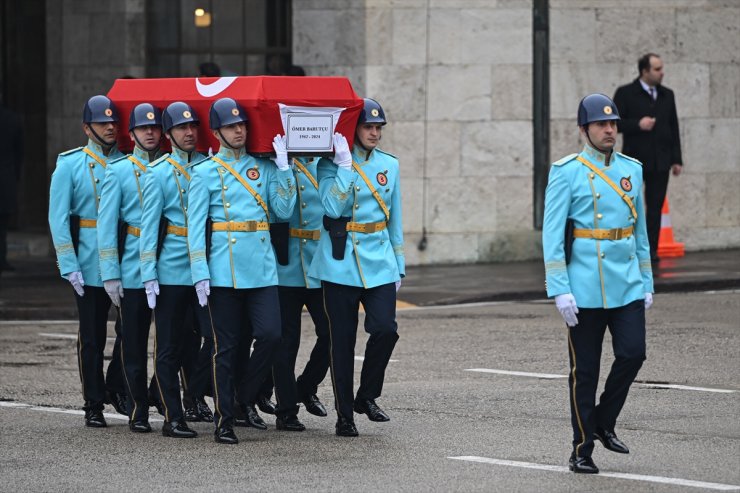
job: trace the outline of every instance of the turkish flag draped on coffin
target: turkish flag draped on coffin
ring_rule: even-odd
[[[139,79],[117,79],[107,95],[117,106],[121,120],[119,136],[119,146],[122,151],[130,151],[134,146],[128,134],[129,113],[139,103],[148,102],[162,110],[172,102],[182,101],[191,105],[198,115],[200,122],[198,150],[207,154],[210,148],[214,153],[218,151],[219,143],[209,130],[209,112],[212,102],[223,97],[233,98],[244,107],[249,117],[247,151],[253,154],[265,156],[273,153],[272,142],[276,134],[285,134],[279,104],[291,107],[342,108],[335,130],[347,138],[348,143],[352,144],[356,123],[364,101],[356,94],[347,78],[335,77],[239,76],[233,77]],[[169,150],[169,141],[163,137],[162,148]]]

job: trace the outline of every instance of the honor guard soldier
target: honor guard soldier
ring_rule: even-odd
[[[382,107],[374,99],[365,99],[356,130],[354,150],[350,152],[345,138],[339,134],[334,135],[335,165],[324,159],[318,165],[319,191],[324,209],[324,227],[327,231],[321,238],[309,271],[309,276],[322,280],[325,310],[328,318],[331,338],[331,371],[335,395],[335,405],[338,415],[336,434],[340,436],[358,436],[352,413],[366,414],[371,421],[389,421],[389,416],[374,402],[381,394],[386,368],[398,338],[396,319],[396,293],[405,274],[399,166],[396,157],[377,149],[386,120]],[[359,388],[353,399],[354,352],[360,302],[365,310],[365,329],[370,335],[366,347]]]
[[[645,326],[645,310],[652,305],[653,282],[642,195],[643,180],[640,162],[614,151],[619,114],[613,100],[602,94],[590,94],[579,103],[578,124],[582,135],[587,141],[581,153],[568,156],[553,164],[546,191],[543,233],[543,244],[547,293],[555,302],[567,325],[570,364],[569,385],[573,442],[570,469],[577,473],[599,473],[591,457],[596,438],[611,452],[628,453],[628,447],[615,435],[615,424],[627,397],[628,391],[646,357]],[[603,338],[607,327],[611,334],[615,358],[597,406],[596,398]]]
[[[320,238],[324,213],[319,194],[317,175],[318,158],[292,158],[293,169],[298,195],[295,209],[289,222],[276,222],[271,225],[271,235],[276,252],[282,327],[282,340],[275,357],[273,372],[277,401],[276,428],[291,431],[302,431],[306,428],[297,418],[298,402],[303,402],[308,412],[317,416],[327,416],[326,409],[316,395],[318,386],[327,374],[329,366],[329,338],[328,321],[324,311],[321,285],[319,280],[308,277],[308,271]],[[317,339],[302,375],[296,381],[295,366],[300,340],[302,308],[305,304],[314,323]]]
[[[248,119],[245,110],[232,98],[220,98],[212,104],[210,112],[210,128],[221,145],[217,154],[191,167],[190,194],[188,216],[188,237],[192,275],[201,306],[208,306],[214,339],[213,365],[215,414],[215,442],[235,444],[238,440],[233,430],[235,382],[240,382],[239,395],[243,403],[255,402],[259,389],[272,365],[274,353],[280,341],[281,329],[275,260],[269,237],[270,210],[279,217],[288,218],[292,215],[296,195],[295,182],[284,151],[278,154],[277,167],[268,160],[255,158],[247,154],[245,149]],[[236,372],[238,347],[241,340],[249,336],[249,327],[256,342],[243,379]]]
[[[114,304],[120,308],[122,332],[122,358],[128,393],[129,426],[132,432],[142,433],[151,431],[148,419],[149,402],[147,388],[147,347],[151,314],[141,276],[139,243],[142,217],[144,175],[149,172],[147,164],[158,158],[162,131],[160,110],[148,103],[141,103],[132,110],[129,120],[129,134],[135,145],[132,154],[111,162],[106,171],[101,194],[98,234],[100,269],[105,289]]]
[[[51,181],[48,219],[61,275],[70,282],[74,290],[79,316],[79,326],[77,347],[79,371],[82,385],[86,427],[106,427],[103,411],[107,385],[110,399],[118,411],[125,413],[124,388],[120,388],[122,377],[120,359],[116,350],[108,369],[108,382],[103,379],[103,362],[107,331],[107,320],[111,301],[104,291],[98,263],[98,242],[96,232],[101,188],[106,168],[110,162],[122,156],[116,145],[119,118],[115,106],[107,96],[98,95],[92,97],[85,103],[83,111],[83,129],[88,138],[87,145],[60,154]],[[119,388],[114,388],[117,379]]]
[[[141,273],[149,308],[154,309],[155,333],[155,354],[154,361],[156,388],[164,411],[165,421],[162,430],[164,437],[191,438],[198,435],[185,422],[180,395],[180,383],[178,372],[184,364],[184,343],[191,340],[192,327],[186,324],[187,307],[195,301],[195,294],[190,273],[187,239],[187,220],[189,168],[191,163],[201,161],[205,157],[196,151],[199,120],[193,109],[185,102],[174,102],[165,109],[162,116],[163,130],[172,147],[172,152],[150,163],[143,181],[143,206],[140,247]]]

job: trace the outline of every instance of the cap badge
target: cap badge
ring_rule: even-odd
[[[105,116],[109,116],[108,117],[112,116],[113,112],[112,109],[108,108],[104,111]]]
[[[185,110],[182,115],[183,115],[184,118],[191,118],[192,115],[191,114],[189,111]]]
[[[605,106],[603,109],[604,114],[609,115],[611,115],[613,110],[612,110],[611,106]]]
[[[238,108],[233,108],[231,111],[232,115],[237,116],[239,115],[239,111]]]
[[[378,109],[374,108],[370,111],[370,112],[373,117],[377,117],[379,116],[379,112]]]
[[[146,118],[149,120],[154,120],[155,118],[155,116],[153,112],[149,112],[146,114]]]

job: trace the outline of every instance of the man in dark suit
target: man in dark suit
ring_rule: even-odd
[[[647,53],[638,60],[639,77],[631,83],[618,88],[613,98],[622,120],[618,122],[618,130],[623,133],[623,153],[640,161],[643,165],[643,175],[645,186],[646,220],[652,262],[658,261],[657,251],[661,220],[661,212],[666,193],[670,172],[675,176],[681,175],[682,163],[678,120],[673,91],[661,85],[664,73],[662,59],[654,53]]]

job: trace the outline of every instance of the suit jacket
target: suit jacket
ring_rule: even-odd
[[[614,101],[619,111],[621,119],[618,123],[618,130],[623,133],[623,153],[640,161],[645,171],[668,171],[672,164],[682,164],[680,142],[679,127],[673,91],[663,86],[657,86],[657,97],[654,102],[651,97],[641,86],[639,79],[635,79],[632,83],[619,87],[614,95]],[[655,125],[651,131],[647,132],[639,129],[639,120],[645,116],[650,116],[656,119]]]

